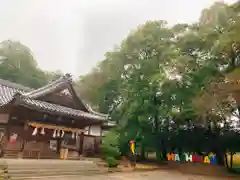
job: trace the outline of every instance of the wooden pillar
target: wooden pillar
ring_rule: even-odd
[[[79,155],[83,154],[83,148],[84,138],[84,134],[82,131],[79,137],[79,152],[78,150],[79,154]]]
[[[56,150],[59,155],[60,153],[61,148],[62,149],[61,145],[62,143],[62,139],[58,138],[57,139],[57,145]]]
[[[94,154],[100,154],[100,146],[101,138],[97,136],[94,138],[95,143],[94,141]]]

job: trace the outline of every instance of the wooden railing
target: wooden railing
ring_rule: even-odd
[[[41,155],[40,157],[41,153],[40,150],[24,150],[22,156],[22,158],[33,159],[40,159]]]

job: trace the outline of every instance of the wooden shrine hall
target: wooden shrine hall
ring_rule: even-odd
[[[34,158],[38,159],[43,158],[47,159],[50,158],[77,159],[81,156],[93,156],[98,154],[101,137],[102,128],[106,127],[107,119],[107,115],[95,112],[78,97],[72,85],[72,78],[68,73],[66,75],[51,83],[38,89],[31,89],[27,87],[4,80],[0,80],[0,121],[1,157],[10,158]]]

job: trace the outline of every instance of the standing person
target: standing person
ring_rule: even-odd
[[[131,166],[135,168],[136,164],[136,159],[135,148],[135,144],[134,140],[131,140],[130,143],[130,151],[131,153],[130,158],[131,162]]]

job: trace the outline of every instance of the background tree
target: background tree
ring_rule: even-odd
[[[0,67],[0,78],[14,82],[31,87],[32,88],[37,88],[42,86],[46,84],[50,81],[57,78],[61,73],[59,72],[50,72],[46,73],[39,68],[35,59],[30,49],[24,45],[17,41],[16,41],[7,40],[0,43],[0,54],[1,58]]]
[[[165,21],[149,21],[132,31],[127,38],[123,40],[120,46],[111,52],[106,53],[105,59],[90,73],[85,76],[81,77],[79,92],[91,103],[95,105],[98,109],[111,114],[113,120],[118,122],[118,129],[121,152],[126,152],[129,140],[134,139],[141,145],[141,151],[153,150],[157,152],[159,159],[166,159],[166,153],[170,151],[183,151],[202,152],[213,151],[217,154],[221,163],[223,154],[231,149],[227,141],[221,138],[221,133],[233,132],[232,121],[226,123],[231,115],[235,106],[234,99],[230,98],[229,90],[225,91],[219,91],[219,83],[224,82],[226,73],[236,68],[239,53],[239,12],[238,3],[230,6],[223,3],[216,3],[211,7],[204,10],[198,22],[193,24],[178,24],[170,28]],[[226,124],[222,129],[221,124]]]

